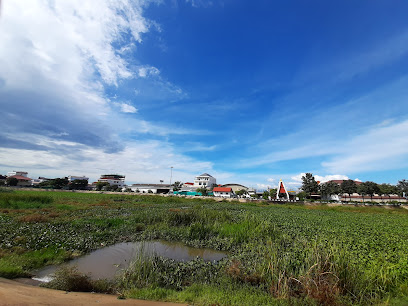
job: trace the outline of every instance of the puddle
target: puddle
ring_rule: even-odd
[[[226,252],[216,251],[211,249],[193,248],[177,242],[157,241],[152,241],[148,242],[140,242],[120,243],[97,250],[89,254],[70,261],[63,265],[76,266],[81,273],[87,274],[93,279],[112,279],[121,270],[127,268],[132,261],[141,251],[147,256],[151,256],[155,254],[178,261],[188,261],[199,257],[206,261],[218,261],[227,256]],[[52,278],[52,274],[56,271],[59,266],[48,266],[40,270],[32,272],[35,276],[31,279],[43,282],[49,282]]]

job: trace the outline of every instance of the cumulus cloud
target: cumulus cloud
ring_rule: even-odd
[[[28,131],[40,135],[60,135],[54,137],[112,149],[120,147],[115,139],[115,126],[107,117],[113,112],[104,96],[104,85],[117,85],[120,80],[132,77],[132,72],[128,67],[126,59],[119,54],[113,46],[114,43],[124,46],[142,41],[142,35],[149,30],[149,21],[142,16],[144,2],[96,0],[50,1],[40,0],[28,1],[4,1],[0,23],[0,85],[2,109],[1,131],[14,135]],[[129,35],[133,38],[127,41],[121,40],[122,34]],[[134,110],[124,105],[124,111]]]
[[[132,105],[125,103],[114,102],[112,103],[118,107],[119,107],[120,111],[124,113],[137,113],[138,111],[138,109]]]
[[[353,173],[365,171],[374,171],[396,169],[408,166],[407,158],[408,156],[408,120],[383,127],[374,127],[344,143],[338,151],[330,160],[322,163],[323,167],[332,172],[343,171],[341,172]]]
[[[133,106],[128,104],[123,103],[122,105],[121,103],[121,111],[125,113],[137,113],[138,109]]]
[[[98,148],[71,142],[58,142],[46,136],[35,140],[43,146],[43,150],[21,149],[0,148],[0,166],[4,166],[5,160],[9,169],[25,169],[32,176],[45,176],[86,175],[95,181],[101,174],[111,172],[126,174],[127,182],[157,182],[161,179],[167,179],[166,174],[170,175],[170,166],[173,166],[173,179],[190,182],[198,173],[205,171],[214,172],[212,162],[200,162],[179,154],[172,145],[164,142],[158,141],[132,142],[119,152],[110,153]],[[68,152],[75,152],[75,154],[68,154]]]
[[[349,178],[348,176],[340,174],[335,174],[322,176],[317,174],[314,174],[314,176],[315,180],[321,182],[319,183],[324,183],[329,181],[332,180],[348,180]],[[289,180],[286,184],[286,181],[285,184],[298,188],[302,185],[302,177],[306,175],[306,173],[300,173],[290,177],[290,182]]]
[[[5,171],[12,169],[25,169],[35,175],[61,176],[78,173],[88,175],[96,179],[102,172],[124,172],[131,181],[157,181],[171,164],[181,179],[191,179],[192,171],[212,170],[212,163],[198,162],[177,152],[173,146],[165,141],[140,140],[140,134],[151,135],[155,138],[172,134],[205,134],[208,132],[156,124],[124,113],[137,113],[138,109],[129,102],[113,102],[107,97],[106,88],[118,88],[124,80],[142,80],[150,86],[151,92],[171,92],[172,98],[185,94],[180,88],[165,79],[157,68],[141,64],[136,68],[128,63],[128,55],[141,42],[151,27],[158,28],[156,24],[143,16],[145,7],[153,1],[109,0],[82,0],[60,1],[37,0],[33,1],[16,0],[12,1],[3,1],[0,22],[0,101],[1,105],[0,136],[0,167]],[[135,88],[134,95],[143,93],[139,88]],[[122,134],[126,136],[126,141],[121,139]]]

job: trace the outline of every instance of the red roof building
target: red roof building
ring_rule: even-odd
[[[14,175],[12,176],[7,177],[10,178],[16,178],[18,181],[17,186],[31,186],[32,182],[32,179],[24,176],[18,175]]]
[[[327,182],[333,182],[339,184],[337,185],[341,185],[345,180],[331,180]],[[355,185],[359,185],[363,183],[360,181],[353,181],[357,184]]]
[[[230,187],[215,187],[214,189],[213,187],[213,192],[232,192],[232,188]]]
[[[220,197],[229,198],[233,197],[234,194],[231,187],[214,187],[213,189],[213,193],[215,197]]]

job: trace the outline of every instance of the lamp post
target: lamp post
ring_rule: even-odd
[[[173,166],[171,166],[171,170],[170,181],[170,190],[171,188],[172,176],[172,172]]]

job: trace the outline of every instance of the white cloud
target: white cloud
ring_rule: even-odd
[[[9,169],[23,169],[29,172],[30,177],[43,176],[59,177],[74,174],[87,175],[94,181],[102,174],[106,172],[125,173],[127,182],[157,182],[161,179],[167,180],[167,175],[170,176],[170,166],[173,166],[173,180],[190,181],[198,174],[204,171],[214,173],[213,166],[211,162],[199,162],[178,153],[172,145],[165,142],[155,141],[134,142],[129,144],[121,152],[108,153],[103,150],[89,146],[69,143],[62,143],[46,137],[37,140],[46,146],[47,150],[32,150],[0,148],[0,161],[7,161],[7,166],[1,165],[5,172]],[[75,151],[75,154],[63,154],[69,152]]]
[[[121,111],[125,113],[137,113],[138,111],[134,106],[127,104],[121,104]]]
[[[338,148],[338,152],[328,161],[322,163],[323,167],[332,172],[336,172],[340,171],[348,173],[353,173],[365,171],[374,171],[396,169],[408,166],[408,120],[383,127],[374,127],[365,132],[358,135],[345,142]]]
[[[139,110],[135,107],[131,105],[126,103],[122,103],[114,102],[113,104],[119,107],[121,112],[126,113],[137,113],[138,111]]]
[[[322,183],[327,182],[331,180],[345,180],[349,179],[349,177],[345,175],[337,174],[327,175],[323,176],[315,174],[313,174],[316,181],[318,181]],[[306,173],[300,173],[290,177],[291,181],[285,182],[285,184],[298,188],[302,185],[302,177],[306,175]]]
[[[272,187],[271,186],[271,185],[259,183],[256,184],[257,188],[257,189],[262,190],[266,190]]]
[[[187,4],[188,3],[191,3],[191,6],[197,8],[204,7],[202,8],[207,8],[213,6],[213,1],[207,0],[185,0]]]
[[[144,66],[139,68],[138,69],[138,76],[142,78],[145,78],[151,76],[156,76],[160,74],[160,70],[155,67],[149,66]]]

